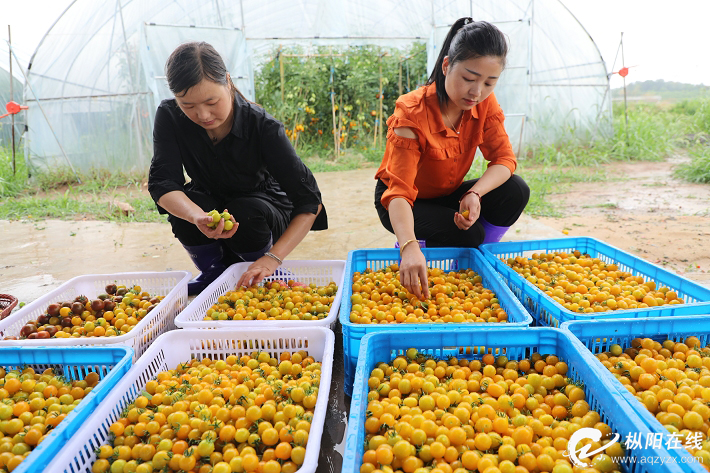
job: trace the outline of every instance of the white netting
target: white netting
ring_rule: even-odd
[[[286,47],[349,46],[366,44],[405,48],[417,41],[426,43],[430,70],[450,25],[462,15],[492,22],[508,35],[510,46],[508,65],[495,92],[507,116],[506,126],[516,153],[528,146],[572,136],[589,139],[611,133],[611,106],[605,65],[593,40],[559,0],[316,0],[200,0],[75,0],[42,40],[32,59],[28,78],[36,96],[25,85],[29,130],[27,141],[32,165],[46,168],[66,163],[49,128],[50,124],[75,168],[82,169],[94,167],[122,170],[146,169],[152,155],[152,117],[160,101],[171,96],[165,83],[163,67],[169,53],[182,41],[207,40],[221,53],[234,80],[247,97],[254,98],[254,74],[268,53],[281,45]],[[37,103],[37,97],[47,116],[46,121]]]

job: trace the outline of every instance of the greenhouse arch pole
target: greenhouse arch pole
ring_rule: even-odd
[[[629,141],[628,138],[628,124],[627,101],[627,97],[626,80],[624,74],[623,78],[624,96],[624,105],[625,123],[626,141],[628,146]],[[620,42],[622,61],[622,69],[626,68],[625,67],[624,53],[623,42],[623,32],[621,32],[621,37]]]
[[[339,156],[339,134],[336,126],[335,99],[335,93],[334,88],[335,76],[334,78],[335,70],[335,65],[334,58],[332,55],[332,45],[329,49],[331,54],[331,61],[330,80],[331,90],[330,94],[331,98],[331,105],[333,128],[334,150],[336,160]]]
[[[602,107],[600,107],[600,111],[597,116],[596,121],[594,135],[596,134],[596,130],[598,127],[599,122],[599,118],[603,110],[603,104],[606,100],[607,96],[611,97],[611,92],[610,85],[609,76],[606,69],[606,64],[596,43],[585,27],[561,0],[558,0],[560,4],[575,20],[578,24],[585,32],[594,46],[596,50],[602,65],[603,65],[606,78],[606,88],[604,96],[602,100]],[[612,115],[612,110],[609,106],[609,114]],[[619,51],[617,49],[617,56]],[[614,65],[616,61],[616,57],[614,63]]]
[[[45,119],[64,157],[69,165],[77,180],[80,185],[81,181],[65,151],[60,142],[42,106],[38,96],[37,96],[32,87],[27,75],[24,70],[20,68],[26,83],[32,93],[36,97],[37,104]],[[18,64],[21,64],[19,60],[14,52],[10,46],[10,51],[15,58]]]
[[[282,46],[280,43],[277,55],[279,64],[280,78],[281,100],[284,103],[285,95],[285,71],[282,54]]]
[[[402,72],[403,65],[402,67],[403,62],[401,59],[399,62],[399,69],[398,88],[398,95],[401,96],[403,91],[402,86],[403,88],[402,81]]]
[[[223,27],[223,22],[219,5],[219,0],[214,0],[215,6],[217,12],[217,16],[220,28],[221,27]]]
[[[110,55],[112,50],[113,44],[113,40],[115,32],[116,21],[114,15],[114,20],[111,28],[108,51]],[[110,78],[111,80],[110,68],[107,61],[105,66],[106,70],[106,83],[108,88],[110,88]],[[91,90],[91,95],[93,95],[99,80],[100,74],[97,75]]]
[[[39,49],[42,45],[47,37],[48,33],[54,28],[59,21],[76,2],[78,0],[72,0],[71,2],[57,18],[52,24],[42,38],[35,49],[35,50],[30,59],[27,69],[29,71],[31,68],[34,61],[36,55]]]
[[[382,59],[387,53],[385,52],[380,55],[378,59],[379,65],[379,119],[378,126],[379,124],[378,132],[379,136],[378,137],[380,145],[381,147],[383,143],[383,121],[384,123],[383,114],[383,88],[382,65]]]
[[[533,72],[533,63],[534,37],[533,33],[534,23],[534,0],[530,0],[529,6],[530,16],[528,20],[529,24],[528,58],[528,69],[527,105],[523,122],[521,125],[521,143],[519,143],[519,155],[522,148],[522,142],[525,138],[524,129],[526,122],[525,118],[529,116],[532,117],[532,92]]]
[[[10,100],[13,101],[14,99],[14,95],[12,63],[12,54],[11,49],[12,45],[11,40],[11,27],[12,26],[8,25],[8,44],[10,49],[9,66],[9,71],[10,79],[9,83],[10,87]],[[17,174],[16,173],[16,166],[15,143],[15,115],[14,112],[11,116],[11,125],[12,147],[12,165],[13,175]]]
[[[117,0],[121,22],[122,33],[124,38],[124,47],[125,45],[127,63],[129,71],[131,86],[133,94],[137,94],[137,91],[135,86],[133,70],[131,63],[124,21],[121,0]],[[139,124],[137,122],[139,115],[136,110],[137,106],[137,95],[135,95],[133,99],[133,107],[136,119],[134,122],[137,133],[137,137],[136,141],[137,145],[139,158],[142,163],[143,159],[142,141],[143,139]]]

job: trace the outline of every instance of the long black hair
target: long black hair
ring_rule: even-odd
[[[507,41],[504,35],[497,27],[486,21],[474,21],[469,17],[464,17],[456,21],[448,32],[433,70],[428,80],[427,85],[435,83],[438,99],[441,104],[446,104],[449,98],[445,90],[445,76],[442,69],[444,58],[448,56],[449,69],[457,62],[474,58],[491,56],[500,58],[504,68],[508,49]]]
[[[165,72],[169,88],[176,96],[185,94],[192,87],[206,79],[218,84],[229,86],[233,100],[235,94],[239,94],[243,99],[244,97],[232,82],[227,77],[228,71],[222,58],[211,44],[204,42],[188,42],[180,45],[173,51],[166,62]]]

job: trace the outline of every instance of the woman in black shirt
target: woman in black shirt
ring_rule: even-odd
[[[303,239],[310,230],[327,229],[327,217],[314,176],[298,157],[285,134],[283,125],[257,105],[246,100],[233,84],[221,57],[210,44],[193,42],[181,45],[170,56],[166,64],[168,86],[176,98],[162,101],[156,113],[154,125],[154,153],[149,174],[149,191],[160,213],[167,213],[174,234],[187,250],[201,274],[189,283],[189,294],[197,294],[223,272],[227,265],[240,261],[254,261],[238,282],[238,286],[257,284],[265,277],[274,274],[281,262]],[[206,226],[213,218],[206,213],[213,209],[229,211],[234,228],[225,232],[223,220],[214,228]],[[186,183],[185,173],[191,179]]]

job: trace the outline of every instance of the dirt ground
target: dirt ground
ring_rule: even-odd
[[[592,236],[706,286],[710,285],[710,186],[685,182],[672,177],[672,167],[681,162],[681,157],[664,162],[652,163],[632,163],[605,165],[611,175],[623,176],[622,180],[597,183],[575,184],[570,192],[550,196],[549,200],[557,204],[566,217],[560,218],[541,218],[537,220],[559,231],[567,231],[570,236]]]
[[[703,284],[710,285],[710,246],[706,243],[710,234],[710,186],[688,184],[670,177],[673,162],[624,164],[609,166],[611,175],[624,176],[622,180],[594,183],[575,184],[570,192],[549,196],[566,217],[533,219],[525,214],[506,235],[505,240],[548,238],[570,236],[593,236]],[[195,270],[188,256],[173,236],[167,223],[136,223],[124,224],[90,221],[25,220],[21,221],[0,221],[0,293],[13,294],[22,301],[29,302],[69,279],[77,275],[136,271]],[[392,247],[395,238],[381,226],[373,205],[374,169],[316,174],[329,217],[329,230],[320,232],[312,232],[288,259],[346,259],[349,250],[360,248]]]

